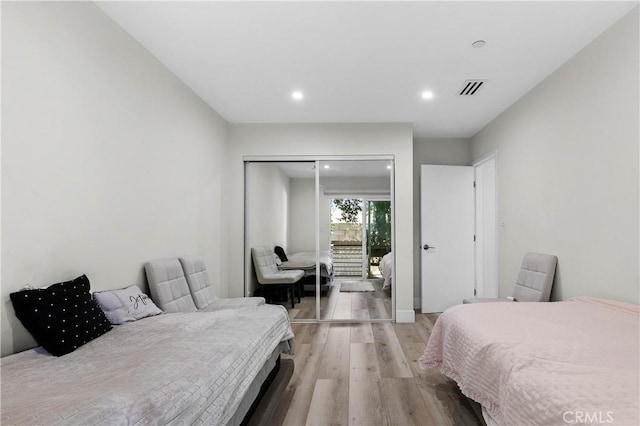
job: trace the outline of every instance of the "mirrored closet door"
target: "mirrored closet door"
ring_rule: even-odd
[[[291,320],[350,321],[389,320],[393,318],[393,161],[389,159],[334,159],[311,161],[245,161],[245,283],[247,296],[264,295],[270,303],[277,303],[287,307]]]
[[[392,318],[391,254],[392,242],[392,224],[391,181],[392,163],[388,160],[335,160],[319,162],[319,174],[320,204],[319,208],[320,228],[320,250],[328,250],[333,261],[333,274],[330,286],[325,297],[320,299],[320,319],[325,320],[375,320]],[[389,264],[385,272],[383,264]],[[326,228],[331,232],[321,232]]]
[[[245,162],[245,278],[246,294],[264,296],[269,303],[281,304],[286,307],[292,320],[317,320],[315,295],[316,283],[316,183],[315,162]]]

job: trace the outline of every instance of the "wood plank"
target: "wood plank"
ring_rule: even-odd
[[[372,328],[382,377],[391,378],[406,378],[413,377],[412,371],[401,347],[399,340],[395,333],[391,323],[377,323],[372,325]]]
[[[296,344],[323,344],[326,342],[326,338],[330,325],[329,323],[293,323],[292,327],[295,337]]]
[[[415,380],[423,401],[426,407],[438,424],[461,425],[459,424],[480,426],[484,423],[476,416],[471,407],[469,400],[460,392],[452,381],[448,384],[438,385],[427,384],[420,380]],[[449,386],[452,382],[454,387]]]
[[[286,309],[288,310],[289,317],[291,320],[296,319],[300,312],[300,305],[296,305],[299,307],[293,309],[291,308]]]
[[[427,322],[431,324],[431,330],[435,324],[437,320],[440,315],[440,313],[425,313],[427,314],[423,314],[423,320],[426,324]]]
[[[382,299],[383,304],[387,317],[385,318],[392,318],[392,309],[391,300],[390,296],[386,296],[386,297]]]
[[[248,421],[246,426],[269,426],[275,424],[282,424],[286,413],[279,409],[279,403],[284,398],[289,400],[293,396],[291,392],[285,392],[294,369],[294,364],[293,360],[287,359],[282,359],[280,365],[280,369],[258,403],[254,411]]]
[[[349,417],[348,413],[349,407],[349,380],[345,379],[318,379],[313,392],[313,397],[310,406],[308,415],[305,424],[311,426],[317,425],[320,426],[332,425],[333,426],[348,425],[349,421]]]
[[[374,343],[373,333],[371,323],[363,322],[364,323],[353,324],[351,330],[351,343]],[[358,309],[353,311],[354,319],[367,320],[369,319],[369,311],[366,309]]]
[[[374,378],[379,379],[382,378],[378,361],[376,348],[374,343],[351,343],[350,352],[350,379],[361,379]]]
[[[419,367],[418,363],[418,359],[422,356],[426,347],[424,343],[407,343],[403,342],[401,345],[403,351],[408,361],[414,377],[419,377],[426,376],[427,372],[431,370],[423,370]],[[439,372],[439,368],[435,370]]]
[[[429,336],[430,336],[433,325],[429,320],[425,321],[422,314],[416,314],[416,322],[414,323],[416,331],[422,338],[425,343],[428,342]]]
[[[338,292],[337,302],[331,319],[352,319],[352,293]]]
[[[314,329],[313,333],[309,333],[312,339],[312,343],[326,343],[328,336],[330,328],[330,324],[318,324]]]
[[[339,291],[339,286],[334,284],[330,288],[326,297],[321,298],[320,311],[320,318],[324,320],[328,319],[332,319],[340,292]]]
[[[317,373],[322,359],[322,354],[324,350],[324,345],[301,344],[297,346],[296,354],[294,358],[294,372],[287,388],[287,394],[291,394],[286,414],[282,423],[284,425],[298,426],[305,423],[308,413],[317,377]],[[285,394],[284,403],[289,396]],[[273,417],[281,416],[277,414]]]
[[[372,377],[358,379],[352,378],[349,382],[349,425],[354,426],[390,425],[396,423],[391,421],[387,407],[383,395],[381,379]]]
[[[296,352],[293,358],[294,360],[294,372],[289,383],[289,387],[298,387],[307,382],[316,380],[318,371],[321,363],[324,350],[324,345],[314,344],[301,344],[296,346]]]
[[[297,319],[311,319],[316,320],[316,304],[315,297],[311,296],[307,296],[302,299],[302,301],[299,314],[297,315]]]
[[[426,382],[434,384],[441,384],[453,382],[445,376],[441,374],[439,368],[435,368],[424,370],[421,369],[418,364],[418,360],[423,354],[425,349],[425,345],[421,343],[402,343],[402,349],[408,361],[413,374],[415,378],[422,379]]]
[[[302,319],[316,319],[315,310],[315,296],[306,296],[301,298],[301,302],[295,304],[295,308],[291,308],[289,304],[286,306],[289,313],[289,317],[293,320]]]
[[[371,320],[372,319],[391,319],[391,315],[385,306],[384,299],[376,298],[370,298],[367,302]]]
[[[395,332],[398,339],[401,344],[408,343],[421,343],[426,346],[427,340],[423,336],[418,330],[421,326],[414,323],[393,323],[394,332]]]
[[[424,394],[421,393],[413,378],[382,378],[383,388],[383,400],[386,404],[390,419],[392,419],[393,424],[404,425],[414,425],[418,426],[427,425],[442,425],[451,424],[449,420],[446,416],[442,416],[437,412],[433,412],[429,410],[424,400]]]
[[[368,292],[355,292],[357,293],[352,293],[352,310],[356,311],[359,310],[367,310],[367,298]]]
[[[436,389],[440,392],[447,392],[457,394],[461,393],[456,382],[441,373],[439,368],[432,368],[425,370],[420,370],[420,375],[415,378],[417,383],[420,387],[427,388]]]
[[[348,379],[350,365],[349,361],[350,351],[350,333],[351,329],[350,324],[331,324],[323,353],[321,365],[318,374],[318,379]]]
[[[292,323],[291,326],[293,332],[295,336],[296,342],[300,342],[300,336],[307,332],[306,331],[307,324],[303,323]]]
[[[298,345],[304,343],[304,337],[308,332],[308,328],[309,324],[305,323],[291,323],[291,327],[294,334],[294,337],[296,345]]]
[[[416,322],[416,324],[421,325],[424,329],[427,335],[428,336],[431,332],[435,323],[427,314],[416,314],[415,318]]]

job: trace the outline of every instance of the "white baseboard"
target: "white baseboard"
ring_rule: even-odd
[[[396,322],[399,323],[414,323],[415,321],[415,311],[413,310],[397,310],[396,313]]]

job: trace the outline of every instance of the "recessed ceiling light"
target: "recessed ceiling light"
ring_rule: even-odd
[[[428,91],[424,91],[421,93],[421,97],[426,100],[429,100],[434,98],[434,94],[432,91],[426,90]]]
[[[391,169],[391,165],[387,165],[386,167],[387,169]]]
[[[300,91],[293,91],[291,95],[292,99],[296,100],[297,101],[302,100],[304,97],[303,93]]]
[[[482,40],[477,40],[472,43],[472,47],[476,48],[480,48],[485,46],[486,45],[486,41]]]
[[[324,165],[324,169],[329,169],[330,167],[330,165],[326,164]]]

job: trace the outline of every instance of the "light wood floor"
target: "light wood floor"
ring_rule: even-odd
[[[416,324],[380,323],[344,324],[293,324],[296,343],[295,366],[294,373],[276,412],[274,424],[299,426],[304,425],[478,425],[482,424],[474,412],[469,402],[460,393],[455,383],[443,376],[436,370],[420,370],[416,362],[424,350],[430,331],[437,316],[429,314],[416,314]]]
[[[324,320],[337,319],[392,319],[391,299],[390,290],[382,290],[383,280],[369,280],[374,284],[375,292],[340,292],[341,279],[334,279],[332,287],[320,300],[320,318]],[[295,307],[291,308],[287,301],[282,304],[287,307],[290,318],[294,321],[298,319],[316,319],[315,311],[316,307],[315,294],[307,293],[301,299],[300,303],[296,302]]]

